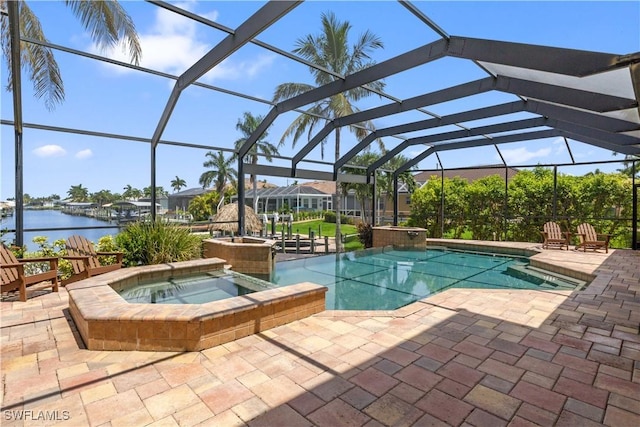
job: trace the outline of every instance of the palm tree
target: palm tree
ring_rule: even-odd
[[[88,201],[89,197],[88,189],[81,184],[77,185],[72,185],[67,193],[73,202],[84,202]]]
[[[382,217],[385,217],[387,205],[386,201],[393,197],[394,189],[393,172],[384,172],[379,178],[378,192],[385,193],[385,202],[383,206]],[[411,195],[416,189],[417,185],[413,173],[409,170],[402,173],[398,176],[398,180],[406,185],[408,191]],[[383,169],[391,170],[395,171],[410,160],[408,157],[401,155],[397,155],[392,158],[383,165]],[[392,199],[394,204],[398,202]]]
[[[168,191],[164,190],[163,186],[156,186],[156,194],[161,197],[164,196],[168,196]],[[146,198],[150,198],[151,196],[151,186],[146,186],[148,187],[144,187],[142,191],[142,195]]]
[[[170,182],[170,184],[174,192],[179,192],[182,187],[186,187],[186,182],[185,180],[180,178],[176,175],[175,179]]]
[[[209,151],[204,155],[209,159],[202,164],[205,168],[214,168],[205,172],[200,176],[199,183],[205,188],[209,187],[213,183],[215,182],[215,191],[223,198],[226,185],[230,183],[235,186],[237,183],[237,171],[231,167],[233,160],[233,156],[226,160],[222,150],[216,153]]]
[[[249,163],[254,165],[258,163],[259,154],[262,154],[267,161],[271,162],[274,155],[278,155],[278,148],[271,143],[265,140],[269,136],[266,130],[247,153]],[[236,125],[236,129],[242,132],[243,136],[235,142],[236,149],[242,147],[248,138],[252,135],[264,118],[263,116],[254,116],[249,112],[245,112],[242,119],[239,119]],[[250,174],[250,182],[253,188],[253,208],[257,213],[257,176],[254,174]],[[234,154],[233,158],[234,160],[238,157]]]
[[[122,41],[127,49],[132,63],[138,64],[142,54],[138,36],[131,18],[116,0],[88,1],[66,0],[65,3],[71,10],[101,49],[115,46]],[[64,87],[60,71],[51,48],[34,43],[20,42],[21,66],[25,68],[33,83],[36,99],[44,98],[45,107],[51,111],[65,99]],[[43,42],[48,42],[38,19],[24,0],[18,0],[18,11],[21,36]],[[11,65],[9,19],[6,14],[2,14],[1,19],[2,34],[1,38],[2,50],[8,65],[9,90],[11,90]],[[7,0],[0,0],[0,8],[7,10]]]
[[[113,194],[110,190],[101,190],[99,191],[91,194],[90,198],[92,202],[94,202],[101,206],[105,204],[110,203],[116,201],[116,200]]]
[[[123,188],[124,192],[122,193],[122,197],[126,200],[138,200],[143,194],[143,192],[129,184],[128,184],[124,187]]]
[[[616,171],[629,177],[633,177],[634,169],[634,162],[638,160],[638,157],[633,155],[626,155],[622,163],[622,168],[616,169]],[[640,169],[637,165],[635,169],[636,175],[640,170]],[[614,152],[613,155],[615,156],[617,153]]]
[[[321,15],[322,32],[317,35],[309,35],[296,41],[296,48],[292,51],[313,63],[343,76],[349,75],[373,65],[369,53],[376,49],[384,47],[382,41],[375,35],[368,31],[361,34],[350,51],[348,37],[351,26],[347,21],[341,22],[330,12]],[[293,147],[302,134],[307,130],[309,139],[320,120],[324,122],[352,114],[358,110],[352,103],[372,94],[369,90],[358,87],[317,102],[291,123],[280,140],[281,145],[288,136],[293,136]],[[275,102],[293,97],[313,89],[314,86],[303,83],[285,83],[277,87],[274,96]],[[340,224],[341,200],[341,187],[336,185],[336,252],[342,252]],[[340,78],[316,69],[309,68],[318,86],[325,85]],[[340,127],[335,132],[335,160],[340,158]],[[360,127],[350,126],[350,130],[360,139],[364,138],[368,132]],[[368,86],[381,91],[384,87],[384,81],[375,81]],[[324,145],[326,141],[321,141],[321,153],[324,157]],[[371,123],[366,124],[372,130]]]

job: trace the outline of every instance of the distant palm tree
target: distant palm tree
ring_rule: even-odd
[[[228,182],[235,186],[237,183],[237,171],[231,167],[233,161],[233,157],[226,159],[222,150],[216,153],[209,151],[204,155],[209,159],[202,164],[205,168],[214,168],[205,172],[200,176],[199,183],[205,188],[210,187],[215,181],[215,191],[223,198],[225,188]]]
[[[321,15],[322,32],[318,35],[309,35],[296,41],[296,47],[293,51],[313,63],[344,76],[349,75],[369,67],[374,64],[369,55],[373,50],[384,47],[382,41],[375,35],[368,31],[360,35],[350,51],[348,35],[351,27],[348,21],[340,22],[333,13],[329,12]],[[352,114],[358,110],[352,103],[372,94],[366,89],[358,87],[317,102],[303,114],[297,117],[286,130],[280,141],[281,145],[288,136],[293,136],[293,146],[306,130],[310,138],[315,127],[321,121],[320,117],[327,117],[326,121]],[[277,87],[274,96],[274,102],[285,100],[314,89],[314,86],[304,83],[285,83]],[[337,185],[336,210],[336,252],[342,252],[340,224],[341,200],[341,188]],[[314,68],[309,68],[318,86],[325,85],[339,78]],[[335,129],[335,160],[340,158],[340,128]],[[368,132],[362,128],[350,126],[350,130],[355,133],[358,139],[364,138]],[[371,88],[382,91],[385,82],[377,81],[369,84]],[[321,141],[321,154],[324,155],[324,145],[326,141]]]
[[[89,193],[87,188],[83,187],[83,184],[77,185],[72,185],[67,192],[72,202],[85,202],[89,200]]]
[[[639,157],[632,155],[626,155],[622,163],[622,168],[616,169],[616,171],[629,177],[633,177],[634,169],[634,162],[637,162],[639,159]],[[635,171],[637,177],[640,172],[640,167],[636,166]],[[617,153],[614,152],[613,154],[615,157]]]
[[[105,204],[110,203],[116,201],[115,197],[114,196],[110,190],[101,190],[99,191],[91,194],[90,197],[91,201],[96,203],[101,206]]]
[[[170,182],[170,184],[174,192],[179,192],[182,187],[186,187],[186,181],[176,176],[175,179]]]
[[[87,1],[67,0],[63,3],[70,8],[73,14],[77,17],[99,47],[103,49],[117,45],[122,40],[128,51],[131,61],[137,65],[141,57],[142,52],[137,33],[132,20],[128,14],[116,0]],[[63,101],[65,96],[63,83],[60,71],[51,48],[34,43],[20,42],[21,64],[26,71],[34,85],[34,91],[36,98],[44,98],[45,105],[48,110],[52,110]],[[48,42],[39,20],[33,13],[25,0],[17,0],[21,36],[43,42]],[[8,65],[8,87],[11,91],[11,65],[9,19],[5,13],[0,17],[2,31],[1,40],[2,50]],[[7,9],[7,0],[0,0],[0,7],[3,11]]]
[[[168,195],[168,191],[164,190],[163,186],[156,186],[156,192],[157,196],[164,196]],[[149,187],[144,187],[142,191],[142,195],[146,198],[151,198],[151,186],[147,186]]]
[[[271,143],[265,140],[269,136],[266,130],[247,153],[248,160],[250,164],[254,165],[258,163],[259,154],[262,154],[267,161],[271,163],[273,155],[278,155],[278,148]],[[239,119],[236,125],[236,129],[242,132],[243,136],[235,142],[236,149],[242,147],[248,138],[252,135],[264,118],[263,116],[254,116],[249,112],[245,112],[242,119]],[[253,200],[254,204],[253,208],[257,213],[257,176],[254,174],[250,174],[250,182],[253,188]],[[235,160],[237,156],[234,154],[233,159]]]
[[[126,200],[138,200],[141,196],[142,198],[143,193],[142,191],[134,187],[133,187],[129,184],[127,184],[123,189],[122,197]]]

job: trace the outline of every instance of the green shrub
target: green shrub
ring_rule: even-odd
[[[195,259],[201,257],[201,239],[197,236],[192,235],[187,229],[165,222],[157,221],[155,222],[137,222],[129,224],[123,231],[116,236],[116,244],[124,254],[124,264],[129,266],[157,264]]]
[[[44,236],[35,236],[31,241],[38,245],[38,250],[31,252],[26,252],[26,246],[20,247],[13,246],[10,248],[17,258],[58,257],[58,271],[61,279],[65,279],[71,276],[72,268],[71,263],[67,260],[61,258],[66,255],[65,240],[60,238],[52,243],[48,243],[48,237]],[[49,270],[50,265],[49,262],[31,262],[24,265],[25,274],[29,275],[42,273]]]
[[[324,213],[324,222],[332,223],[336,223],[336,215],[333,211],[328,211]],[[341,224],[350,224],[353,222],[347,216],[343,215],[341,215]]]
[[[363,244],[365,248],[371,248],[373,245],[373,228],[371,224],[367,223],[360,222],[357,226],[359,241]]]

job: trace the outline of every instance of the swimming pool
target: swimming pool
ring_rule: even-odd
[[[174,277],[114,288],[129,303],[174,304],[201,304],[302,282],[310,282],[327,287],[326,300],[326,309],[343,310],[393,310],[450,288],[504,289],[572,290],[584,286],[586,282],[531,267],[526,257],[521,257],[438,248],[422,250],[377,249],[321,256],[277,263],[276,268],[269,281],[228,270],[217,270],[196,275]]]
[[[326,308],[338,310],[393,310],[436,293],[453,288],[503,289],[571,290],[585,286],[585,282],[531,267],[527,258],[437,248],[424,250],[388,250],[374,249],[358,252],[287,261],[278,263],[274,274],[270,281],[281,286],[307,281],[327,286]]]
[[[224,270],[216,270],[210,272],[193,275],[173,277],[157,280],[150,280],[137,284],[133,284],[116,288],[116,292],[126,301],[132,303],[173,304],[200,304],[208,302],[217,301],[237,296],[244,295],[276,287],[274,284],[235,272]]]

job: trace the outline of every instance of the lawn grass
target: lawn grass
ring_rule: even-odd
[[[358,236],[352,236],[348,238],[347,238],[344,244],[344,251],[347,252],[364,249],[364,245],[360,242]]]
[[[320,229],[320,237],[326,236],[335,237],[335,223],[328,223],[321,220],[310,221],[294,222],[292,225],[292,230],[293,234],[299,234],[307,236],[309,233],[309,229],[315,232],[316,238]],[[358,234],[356,226],[347,224],[341,224],[341,231],[343,235]],[[278,227],[278,231],[280,231],[281,227]]]

